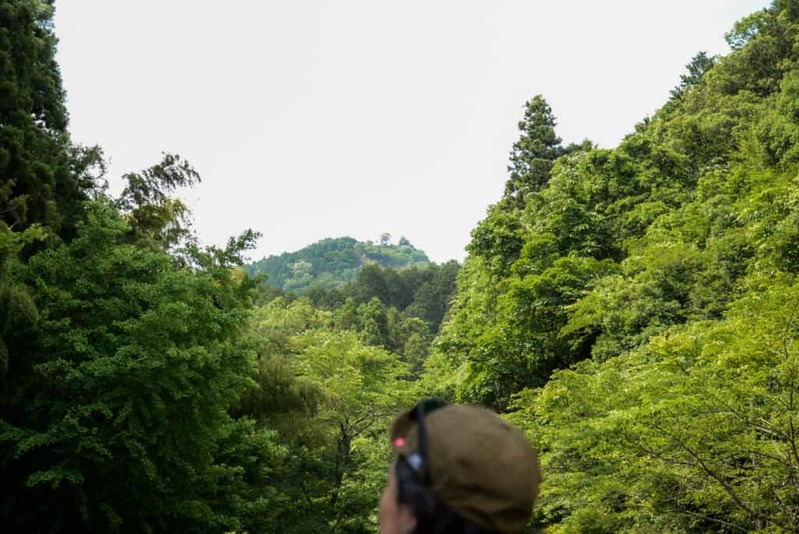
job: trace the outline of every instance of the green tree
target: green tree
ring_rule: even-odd
[[[540,391],[528,391],[517,399],[522,410],[512,416],[539,443],[548,480],[542,492],[539,521],[556,532],[592,529],[600,531],[794,531],[797,527],[796,446],[796,395],[795,312],[797,288],[794,276],[755,276],[747,282],[748,294],[737,300],[721,322],[693,322],[652,338],[641,348],[602,363],[587,361],[570,371],[562,371]]]
[[[518,124],[518,128],[521,133],[521,137],[513,146],[510,156],[511,165],[507,168],[511,176],[506,183],[505,198],[514,198],[523,199],[526,193],[542,189],[549,180],[552,164],[563,152],[560,139],[555,132],[556,121],[551,109],[542,95],[536,95],[533,99],[527,102],[523,119]]]
[[[285,448],[285,454],[271,467],[270,487],[278,491],[271,504],[279,521],[273,524],[275,530],[295,532],[372,532],[376,524],[375,499],[385,481],[385,469],[390,455],[385,438],[385,430],[394,414],[413,400],[414,384],[407,380],[409,368],[398,356],[380,347],[366,345],[356,330],[343,330],[335,321],[335,313],[314,308],[307,298],[289,302],[278,299],[255,311],[251,334],[261,361],[258,385],[245,396],[245,409],[265,426],[276,430],[278,442]]]
[[[365,532],[377,525],[374,513],[358,517],[366,510],[374,510],[375,496],[379,494],[389,453],[385,438],[385,430],[392,417],[413,398],[412,384],[405,380],[409,370],[398,358],[381,348],[364,345],[354,332],[335,332],[318,330],[309,332],[298,339],[297,368],[301,377],[319,386],[326,396],[318,415],[328,430],[331,445],[330,453],[333,468],[328,503],[333,512],[333,532]],[[375,449],[382,451],[376,458],[370,451]]]
[[[169,528],[186,529],[215,524],[220,528],[237,528],[238,523],[223,513],[230,503],[212,501],[216,489],[240,477],[238,467],[216,463],[219,446],[237,426],[225,411],[251,381],[254,359],[248,348],[237,341],[246,315],[250,283],[232,277],[228,262],[237,255],[236,249],[195,251],[195,270],[178,269],[170,255],[124,242],[130,227],[106,200],[93,204],[86,220],[73,242],[35,255],[18,275],[29,289],[39,315],[31,320],[37,334],[28,354],[16,348],[3,383],[0,430],[3,453],[3,523],[31,529],[135,531]]]
[[[20,231],[34,224],[40,224],[55,236],[71,237],[82,215],[81,210],[89,192],[97,186],[92,172],[100,158],[97,149],[78,149],[72,147],[66,129],[68,120],[59,70],[55,60],[56,40],[52,32],[53,3],[37,0],[4,1],[0,6],[0,126],[0,225]]]
[[[413,294],[413,300],[404,310],[408,315],[421,318],[429,324],[431,333],[437,333],[442,322],[450,307],[456,292],[456,278],[460,268],[460,264],[453,260],[441,265],[428,267],[429,273],[416,287]]]
[[[712,57],[708,56],[706,52],[704,50],[692,58],[691,62],[686,67],[687,72],[680,76],[680,82],[678,86],[671,90],[670,94],[672,98],[677,99],[681,97],[688,90],[693,87],[700,85],[703,81],[704,76],[715,64],[716,60]]]
[[[128,173],[123,176],[126,185],[115,204],[126,217],[131,228],[132,240],[169,250],[183,244],[191,237],[188,208],[179,200],[169,195],[180,188],[193,186],[200,181],[200,177],[187,161],[175,154],[164,154],[161,162],[139,173]]]
[[[389,347],[391,343],[388,320],[388,307],[383,304],[378,298],[374,297],[368,302],[360,305],[357,310],[358,318],[358,329],[361,338],[365,344],[385,347]]]

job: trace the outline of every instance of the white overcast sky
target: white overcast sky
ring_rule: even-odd
[[[204,182],[184,195],[194,214],[195,228],[203,242],[219,243],[249,227],[264,234],[251,258],[298,249],[323,238],[344,236],[375,240],[383,232],[404,236],[438,262],[462,258],[473,227],[503,192],[509,148],[518,137],[516,127],[526,100],[543,93],[558,119],[558,133],[566,143],[588,138],[606,148],[616,145],[639,122],[663,104],[691,58],[701,50],[720,55],[728,51],[723,37],[737,19],[771,4],[766,0],[480,0],[228,0],[57,0],[56,31],[73,137],[78,142],[101,145],[111,162],[109,178],[113,190],[119,190],[119,175],[157,163],[162,151],[177,152],[193,163]]]

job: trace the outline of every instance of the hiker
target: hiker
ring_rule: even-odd
[[[391,431],[391,443],[397,455],[389,470],[388,483],[380,503],[380,520],[381,534],[461,534],[519,533],[530,519],[540,477],[536,453],[521,432],[489,410],[474,406],[449,404],[429,400],[421,402],[395,419]]]

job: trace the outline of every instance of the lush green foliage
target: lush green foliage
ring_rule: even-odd
[[[92,168],[98,161],[96,149],[84,149],[72,146],[66,133],[67,117],[58,67],[55,61],[55,38],[51,32],[52,2],[16,0],[0,3],[0,178],[0,225],[18,230],[37,224],[52,231],[52,235],[73,235],[75,223],[82,205],[96,185],[92,177]]]
[[[795,313],[799,296],[794,276],[751,277],[746,295],[735,301],[721,321],[695,321],[651,338],[643,347],[603,362],[585,361],[571,370],[561,371],[539,392],[528,391],[516,400],[521,410],[513,415],[544,448],[548,482],[544,487],[540,521],[559,525],[553,531],[660,531],[683,532],[731,531],[796,531],[799,494],[795,479],[797,465],[797,365]]]
[[[247,265],[247,271],[251,274],[265,274],[267,283],[288,292],[302,293],[311,288],[336,289],[347,283],[355,281],[359,271],[365,266],[371,264],[398,269],[408,267],[425,265],[430,262],[424,252],[416,248],[404,238],[400,239],[398,245],[390,244],[388,234],[384,234],[379,243],[361,242],[349,237],[324,239],[295,252],[286,252],[277,256],[271,256]]]
[[[456,277],[460,267],[457,262],[451,261],[441,266],[433,263],[420,267],[412,267],[401,269],[385,268],[375,264],[367,264],[358,273],[357,280],[338,289],[311,288],[304,294],[315,307],[333,312],[332,317],[336,328],[342,331],[355,331],[363,343],[384,348],[399,356],[410,368],[413,376],[418,377],[429,354],[432,342],[454,298]],[[276,298],[293,299],[294,295],[264,290],[265,286],[261,284],[258,302],[267,303]]]
[[[66,132],[67,119],[54,51],[50,2],[18,0],[0,4],[0,319],[0,528],[4,531],[184,531],[263,530],[273,519],[268,496],[277,490],[261,483],[279,451],[270,431],[257,428],[253,420],[231,417],[229,410],[254,383],[257,360],[244,331],[252,300],[253,282],[233,269],[255,236],[248,231],[224,249],[201,249],[185,230],[185,209],[165,193],[197,178],[192,168],[171,154],[150,170],[125,176],[129,185],[118,200],[104,197],[99,150],[73,147]]]
[[[415,383],[409,380],[409,366],[382,347],[367,344],[356,331],[339,329],[336,313],[317,309],[305,298],[289,302],[279,298],[259,308],[254,315],[250,334],[259,351],[258,386],[245,395],[241,410],[275,431],[284,453],[270,477],[283,496],[272,501],[271,506],[278,520],[271,528],[281,532],[372,532],[376,526],[375,504],[382,487],[389,458],[386,429],[392,417],[415,397]]]
[[[536,522],[554,532],[684,532],[795,531],[799,528],[796,441],[796,326],[798,223],[799,57],[795,44],[799,30],[799,2],[778,0],[772,7],[740,21],[728,36],[733,52],[724,58],[695,57],[664,107],[642,123],[614,150],[595,150],[588,145],[562,152],[549,168],[549,175],[526,188],[510,187],[515,203],[502,199],[476,229],[459,279],[456,303],[427,366],[425,386],[453,398],[488,403],[506,411],[541,449],[545,476]],[[512,180],[520,146],[557,147],[550,128],[526,129],[527,117],[520,126],[523,135],[512,153]],[[537,124],[555,126],[539,100]]]
[[[100,150],[75,148],[69,141],[51,30],[52,7],[36,0],[22,0],[0,4],[0,66],[3,70],[0,114],[0,350],[0,531],[190,532],[374,532],[376,504],[390,454],[384,432],[392,416],[415,398],[415,382],[453,291],[458,264],[433,265],[404,239],[396,245],[329,240],[320,245],[336,271],[344,261],[350,268],[347,290],[317,290],[319,310],[308,300],[268,300],[241,267],[241,252],[251,246],[256,235],[248,230],[223,249],[201,247],[191,233],[186,207],[170,194],[199,180],[197,173],[179,156],[167,154],[154,167],[124,176],[127,185],[117,199],[104,195]],[[355,280],[356,269],[367,262],[383,262],[392,269],[370,264]]]
[[[375,264],[366,265],[359,271],[356,281],[341,287],[339,290],[311,289],[306,293],[316,305],[332,309],[340,306],[350,298],[357,306],[376,299],[384,305],[425,321],[429,324],[431,333],[436,333],[449,308],[455,292],[455,280],[460,266],[457,262],[451,261],[443,265],[431,264],[420,267],[411,267],[399,270],[391,268],[385,268]]]
[[[242,270],[240,254],[257,237],[249,230],[222,249],[200,247],[190,232],[186,208],[170,194],[200,179],[187,162],[170,153],[150,169],[125,175],[127,186],[118,199],[104,195],[101,153],[71,145],[54,48],[50,1],[16,0],[0,3],[0,490],[0,528],[4,531],[375,532],[375,507],[390,453],[384,435],[393,414],[423,393],[495,406],[526,431],[540,450],[545,476],[534,522],[552,532],[778,532],[799,530],[799,407],[799,324],[799,47],[799,1],[784,0],[737,23],[727,38],[733,50],[727,57],[695,56],[664,106],[613,149],[560,144],[552,111],[540,95],[528,102],[511,155],[506,192],[474,230],[466,263],[433,264],[404,239],[397,246],[333,239],[249,266],[281,287],[268,290]]]
[[[235,340],[245,312],[247,284],[233,279],[220,254],[194,254],[200,269],[177,269],[172,258],[163,252],[123,243],[129,227],[110,204],[101,201],[89,205],[87,218],[79,227],[77,237],[68,244],[36,254],[16,275],[31,296],[30,310],[39,312],[26,337],[31,350],[14,345],[4,382],[2,429],[5,513],[35,531],[59,524],[61,529],[72,529],[82,524],[98,530],[146,530],[160,524],[183,528],[222,521],[205,499],[239,476],[235,468],[214,462],[221,441],[237,430],[225,410],[250,382],[252,360],[246,347]],[[11,308],[8,318],[17,321],[18,309]]]

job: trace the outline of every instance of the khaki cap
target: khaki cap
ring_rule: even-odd
[[[427,449],[426,466],[430,489],[440,501],[467,519],[485,528],[509,533],[520,532],[530,519],[540,480],[540,472],[536,453],[521,432],[491,411],[480,407],[464,405],[445,405],[424,415]],[[415,410],[411,409],[398,416],[392,425],[391,440],[397,452],[406,457],[417,451],[419,437]]]

